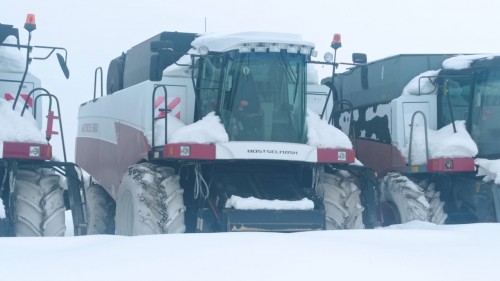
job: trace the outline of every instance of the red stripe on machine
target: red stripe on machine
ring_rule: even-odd
[[[441,159],[430,159],[427,164],[427,172],[460,172],[475,171],[474,158],[443,158]]]
[[[192,159],[207,160],[211,160],[216,158],[216,149],[215,145],[207,144],[195,144],[177,143],[175,144],[169,144],[165,145],[164,149],[163,154],[165,158],[184,159]]]
[[[353,150],[351,149],[340,149],[322,148],[318,148],[317,151],[317,161],[320,163],[354,163],[355,159],[355,154]]]
[[[52,150],[50,144],[22,143],[4,142],[3,149],[3,158],[29,159],[51,160],[52,155]]]

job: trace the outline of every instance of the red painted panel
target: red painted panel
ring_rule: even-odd
[[[432,159],[428,161],[427,168],[427,172],[458,172],[475,171],[474,158],[444,158],[440,159]]]
[[[122,179],[124,171],[130,166],[143,160],[147,160],[147,154],[150,149],[143,132],[132,127],[121,123],[115,123],[115,130],[117,137],[117,144],[95,138],[78,137],[76,141],[76,163],[80,166],[99,182],[111,195],[115,200],[118,193],[118,189]]]
[[[355,154],[353,150],[351,149],[340,149],[322,148],[318,148],[317,151],[317,162],[322,163],[348,163],[346,164],[354,163],[355,159]]]
[[[370,140],[358,139],[352,144],[355,145],[357,157],[363,164],[375,170],[380,177],[391,171],[406,172],[406,161],[397,147],[393,145]]]
[[[192,159],[207,160],[211,160],[216,158],[216,149],[215,145],[209,144],[195,144],[179,143],[174,144],[167,144],[164,148],[163,154],[165,158],[180,159]],[[181,147],[189,147],[189,155],[181,155]]]
[[[4,142],[3,149],[3,158],[27,159],[50,160],[52,157],[52,149],[50,144],[25,143],[24,143]],[[30,148],[33,146],[37,146],[40,150],[40,156],[30,156]]]

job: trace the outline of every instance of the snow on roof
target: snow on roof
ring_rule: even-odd
[[[23,117],[21,115],[19,107],[14,110],[12,109],[13,103],[0,98],[0,142],[23,142],[40,143],[45,144],[47,141],[44,135],[40,130],[36,122],[28,110],[25,113]]]
[[[460,55],[452,57],[443,61],[442,65],[444,69],[460,70],[461,69],[469,68],[472,63],[477,60],[486,59],[490,60],[491,59],[496,56],[500,56],[497,54],[481,54],[479,55]]]
[[[439,74],[440,70],[430,70],[422,73],[413,78],[403,89],[402,94],[405,95],[411,95],[430,94],[435,93],[437,88],[434,83],[435,81],[435,77]]]
[[[306,198],[297,201],[269,200],[259,199],[254,197],[244,198],[234,195],[232,195],[226,202],[225,208],[232,208],[242,210],[310,210],[314,209],[314,202]]]
[[[466,129],[464,120],[455,121],[457,132],[454,134],[452,123],[436,131],[428,128],[428,139],[429,157],[430,159],[443,158],[462,158],[475,157],[478,152],[477,146],[470,136]],[[425,131],[423,126],[416,125],[413,132],[413,136],[411,162],[412,165],[418,165],[426,163]],[[408,154],[409,148],[409,140],[406,141],[406,146],[400,149],[407,162],[409,162]]]
[[[192,47],[198,48],[201,46],[207,46],[210,51],[220,52],[224,52],[237,49],[243,44],[257,44],[261,43],[268,44],[290,44],[307,46],[313,48],[315,47],[314,43],[303,40],[301,35],[297,34],[268,32],[240,32],[242,33],[224,34],[209,34],[203,35],[195,39],[192,43]]]
[[[20,50],[14,47],[0,46],[0,72],[19,73],[23,73],[25,68],[26,60],[26,53],[22,51],[23,49]],[[17,44],[17,39],[13,36],[8,36],[3,43],[13,44]]]

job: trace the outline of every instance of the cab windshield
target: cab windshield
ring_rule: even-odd
[[[476,79],[472,107],[471,134],[478,146],[480,157],[484,157],[496,155],[500,155],[500,147],[497,142],[500,138],[500,127],[499,123],[500,117],[500,69],[493,69],[479,73]]]
[[[500,69],[490,69],[476,72],[474,75],[467,70],[460,74],[451,75],[443,79],[443,95],[441,95],[441,99],[439,127],[447,126],[453,120],[467,120],[467,128],[472,138],[478,146],[479,152],[478,157],[495,157],[500,155],[500,147],[497,140],[500,139],[500,126],[497,121],[500,120]]]
[[[204,58],[201,64],[200,96],[201,100],[200,115],[205,115],[211,111],[216,110],[220,116],[230,139],[234,141],[267,141],[305,143],[305,123],[306,57],[300,54],[289,54],[283,51],[278,53],[260,52],[240,53],[234,50],[224,57],[216,57]]]

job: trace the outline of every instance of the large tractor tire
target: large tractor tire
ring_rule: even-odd
[[[17,171],[14,187],[13,201],[14,205],[14,230],[16,236],[64,236],[65,230],[65,208],[63,192],[59,182],[60,177],[54,173],[51,169],[35,169],[31,170],[21,169]]]
[[[86,188],[86,208],[88,224],[87,234],[91,235],[96,234],[115,234],[115,212],[116,204],[110,195],[105,191],[103,187],[97,184],[93,184]]]
[[[336,170],[332,173],[324,172],[320,173],[317,186],[317,194],[323,199],[323,203],[325,207],[326,217],[325,221],[327,230],[336,229],[363,229],[364,225],[362,219],[363,208],[360,199],[360,191],[353,178],[349,173],[345,171]]]
[[[180,186],[179,181],[179,177],[172,168],[156,166],[150,163],[142,163],[131,166],[125,173],[120,186],[116,206],[116,215],[115,219],[116,227],[116,234],[123,235],[139,235],[173,233],[182,233],[186,230],[184,219],[185,208],[183,198],[183,191]]]
[[[423,181],[418,184],[424,188],[425,188],[425,196],[430,205],[429,214],[429,221],[436,224],[441,225],[439,224],[444,224],[448,216],[446,212],[444,211],[444,207],[445,203],[441,200],[440,196],[440,192],[436,190],[434,182],[429,184],[427,181]]]
[[[415,220],[421,221],[432,222],[438,224],[442,224],[446,218],[443,208],[444,203],[439,198],[439,194],[430,187],[426,190],[419,185],[399,173],[393,172],[385,176],[381,183],[381,193],[379,206],[379,210],[382,226],[386,226],[394,224],[404,223]]]

